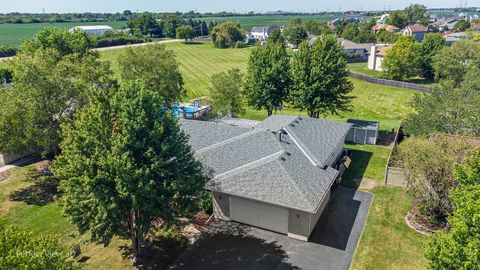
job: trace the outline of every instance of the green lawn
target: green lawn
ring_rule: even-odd
[[[215,73],[224,71],[231,68],[239,68],[244,72],[246,69],[249,55],[251,51],[251,47],[240,49],[218,49],[213,47],[211,43],[186,44],[180,43],[169,43],[165,45],[174,51],[180,64],[180,68],[185,80],[185,84],[188,94],[187,100],[202,96],[209,96],[208,87],[210,77]],[[413,91],[392,87],[373,84],[354,79],[351,79],[355,87],[352,95],[356,97],[353,101],[353,107],[351,112],[342,113],[342,116],[330,116],[326,118],[343,121],[349,118],[361,119],[379,121],[383,130],[390,130],[398,127],[399,122],[410,112],[409,102],[414,93]],[[116,59],[123,50],[119,49],[101,52],[102,59],[111,61],[114,70],[116,70]],[[266,118],[266,112],[249,109],[243,117],[253,119],[260,120]],[[305,115],[305,112],[301,112],[288,108],[283,111],[276,113],[283,114],[292,114]]]
[[[0,219],[6,220],[8,224],[31,231],[36,234],[41,234],[45,235],[50,234],[58,235],[64,244],[68,246],[76,244],[81,244],[82,255],[87,259],[85,269],[132,269],[130,262],[122,257],[121,246],[130,243],[126,240],[114,239],[108,247],[101,245],[85,242],[86,236],[74,236],[75,228],[61,214],[61,207],[55,200],[48,191],[44,189],[44,183],[39,180],[35,180],[38,176],[35,166],[31,165],[25,167],[15,168],[10,176],[7,180],[0,182]],[[17,194],[15,198],[11,196]],[[47,201],[45,197],[49,198]]]
[[[404,220],[406,213],[410,210],[412,201],[411,197],[407,194],[404,188],[384,186],[373,189],[374,197],[370,209],[366,225],[354,256],[351,268],[353,270],[365,270],[378,269],[401,270],[424,269],[425,261],[422,246],[427,237],[415,232],[407,226]]]
[[[73,28],[71,27],[82,25],[108,25],[116,29],[121,29],[122,27],[126,27],[126,21],[112,21],[108,22],[93,22],[53,23],[46,23],[24,24],[0,24],[0,45],[12,45],[17,46],[21,44],[22,39],[34,37],[36,33],[45,28],[50,27]]]

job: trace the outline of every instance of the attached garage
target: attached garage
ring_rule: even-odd
[[[231,220],[261,228],[285,234],[288,234],[288,209],[244,199],[234,197],[230,197],[230,216]]]
[[[350,119],[346,122],[352,124],[352,126],[349,132],[346,137],[346,141],[351,143],[375,145],[378,137],[379,123],[371,121],[357,120]]]

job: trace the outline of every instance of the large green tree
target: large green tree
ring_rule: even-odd
[[[62,127],[63,141],[61,145],[62,152],[55,161],[52,170],[61,181],[63,212],[81,233],[90,232],[93,240],[106,244],[115,236],[129,237],[132,243],[134,263],[141,257],[143,244],[154,221],[162,221],[167,224],[174,222],[178,218],[189,214],[198,209],[198,198],[201,194],[205,182],[200,163],[194,159],[192,150],[187,143],[187,136],[182,132],[174,116],[163,107],[163,99],[158,93],[139,81],[125,83],[119,88],[104,92],[91,92],[89,105],[75,115],[75,119]]]
[[[242,79],[244,75],[236,68],[227,71],[215,74],[212,76],[209,89],[213,110],[218,113],[223,115],[230,114],[233,118],[245,112],[244,103],[244,99],[242,91],[243,83]]]
[[[0,221],[0,269],[19,269],[40,270],[49,269],[68,270],[75,269],[70,259],[71,254],[67,248],[61,244],[59,238],[52,236],[44,236],[34,235],[33,233],[9,226]]]
[[[311,49],[307,41],[301,44],[298,51],[293,55],[291,66],[291,71],[292,85],[290,95],[290,99],[294,106],[302,110],[306,110],[310,117],[318,118],[322,115],[324,116],[330,113],[337,114],[341,111],[349,110],[351,103],[353,97],[349,95],[353,88],[353,84],[349,81],[348,76],[347,64],[342,46],[333,35],[329,35],[319,37]]]
[[[142,79],[149,89],[157,92],[163,100],[163,106],[170,107],[173,103],[179,101],[187,93],[183,85],[183,79],[179,69],[179,65],[175,58],[173,51],[169,50],[163,45],[159,44],[127,48],[118,59],[118,64],[122,81],[127,82]]]
[[[472,40],[459,40],[449,47],[445,47],[433,57],[433,66],[435,70],[435,76],[437,80],[450,80],[454,82],[456,86],[460,85],[468,69],[480,69],[480,44]]]
[[[135,35],[142,36],[162,36],[162,28],[155,18],[152,13],[144,12],[146,13],[137,14],[128,20],[127,25]]]
[[[414,36],[400,36],[393,46],[387,50],[386,54],[382,63],[383,76],[389,79],[402,81],[409,79],[414,76],[418,74],[418,45],[415,41]]]
[[[70,117],[73,113],[87,103],[86,91],[90,89],[101,91],[109,87],[111,83],[111,71],[108,63],[101,62],[95,54],[89,54],[82,56],[78,54],[70,54],[63,57],[59,51],[52,49],[41,49],[31,53],[21,53],[11,60],[8,65],[13,75],[13,88],[4,90],[0,97],[0,150],[10,152],[21,152],[26,150],[39,149],[46,153],[55,152],[61,139],[59,132],[60,124]]]
[[[424,216],[429,217],[430,223],[435,224],[445,224],[447,216],[451,213],[452,209],[451,201],[449,197],[450,192],[457,184],[453,174],[455,163],[462,162],[465,155],[467,155],[472,146],[465,142],[459,139],[455,139],[440,134],[426,138],[419,136],[412,137],[407,139],[398,146],[398,159],[406,177],[408,188],[418,201],[418,209]]]
[[[428,17],[427,10],[426,6],[419,4],[411,4],[411,5],[405,8],[404,11],[407,22],[410,24],[420,23],[423,24],[426,22],[428,23]]]
[[[213,43],[216,48],[223,48],[234,47],[237,41],[243,41],[245,38],[244,32],[241,28],[239,24],[234,22],[229,22],[227,21],[214,26],[210,33]]]
[[[269,116],[281,106],[282,106],[288,95],[288,90],[290,86],[289,65],[289,57],[284,44],[280,43],[268,42],[266,46],[254,48],[250,56],[247,71],[245,78],[245,92],[247,99],[249,105],[258,110],[265,109]]]
[[[451,269],[477,269],[480,264],[480,169],[480,150],[477,148],[473,154],[467,158],[464,165],[459,165],[455,171],[456,178],[459,183],[459,187],[452,191],[450,197],[453,203],[455,211],[448,219],[449,227],[445,232],[437,232],[427,243],[425,247],[425,256],[427,260],[427,267],[432,270]]]
[[[408,20],[405,14],[401,11],[394,11],[392,12],[391,12],[389,17],[387,18],[385,22],[386,24],[395,26],[401,29],[407,26],[408,24]]]
[[[307,39],[308,35],[300,18],[295,18],[291,20],[290,20],[285,29],[283,33],[286,37],[288,42],[294,45],[294,46],[298,46],[301,42]]]
[[[444,80],[440,83],[433,86],[431,90],[427,93],[420,93],[414,96],[412,102],[413,112],[409,114],[404,122],[404,129],[407,133],[415,135],[427,135],[433,132],[438,132],[461,135],[480,136],[480,107],[477,105],[480,104],[480,73],[478,69],[472,69],[467,72],[464,81],[461,86],[456,86],[454,82],[450,80]]]
[[[40,31],[36,34],[34,38],[24,40],[20,49],[26,53],[32,53],[38,50],[49,49],[55,49],[62,55],[72,54],[74,53],[82,55],[89,54],[91,49],[95,47],[95,41],[86,33],[79,30],[71,32],[67,29],[63,28],[47,28]]]
[[[418,54],[419,56],[419,67],[423,77],[428,80],[433,80],[435,76],[435,72],[433,66],[433,57],[441,51],[445,46],[445,40],[440,33],[428,33],[425,37],[419,46]]]
[[[183,26],[181,26],[176,29],[176,38],[179,39],[184,39],[186,43],[195,37],[195,32],[191,25],[185,25]]]

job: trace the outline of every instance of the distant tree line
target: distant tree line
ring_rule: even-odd
[[[177,28],[187,25],[191,27],[194,32],[188,35],[194,37],[199,36],[205,36],[209,35],[209,29],[205,21],[202,20],[184,19],[176,15],[167,15],[157,16],[156,14],[146,12],[144,13],[136,14],[128,20],[127,25],[133,35],[137,36],[160,37],[177,38]]]

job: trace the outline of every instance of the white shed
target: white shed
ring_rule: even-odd
[[[348,119],[347,122],[353,124],[349,132],[346,137],[346,141],[348,142],[360,144],[368,144],[375,145],[378,137],[379,124],[378,122],[359,120]]]
[[[76,26],[70,29],[69,31],[72,32],[78,30],[79,30],[92,35],[102,35],[106,32],[115,30],[110,26],[106,25],[93,25],[91,26]]]

